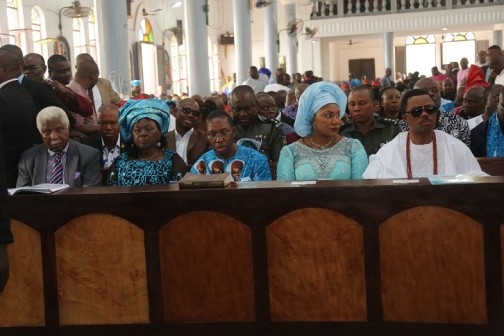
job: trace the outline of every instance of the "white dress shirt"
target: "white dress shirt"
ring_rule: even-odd
[[[189,141],[190,138],[193,132],[194,128],[192,128],[183,135],[183,136],[178,133],[176,129],[175,131],[175,135],[176,151],[179,155],[184,161],[187,165],[187,149]]]

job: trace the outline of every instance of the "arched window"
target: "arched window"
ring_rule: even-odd
[[[42,12],[38,6],[36,6],[31,9],[31,24],[33,44],[33,52],[42,55],[47,61],[48,55],[48,51],[47,42],[50,42],[46,38],[46,34],[44,20]]]
[[[9,33],[13,37],[9,38],[9,43],[16,44],[21,48],[24,54],[28,53],[27,44],[27,38],[26,34],[28,29],[24,29],[23,13],[21,0],[7,0],[7,21],[8,25]]]
[[[172,92],[179,95],[185,92],[187,92],[188,88],[187,71],[187,65],[185,47],[184,45],[179,43],[175,34],[173,34],[170,39],[170,46],[171,64],[173,85],[172,88]]]
[[[154,36],[151,24],[148,19],[142,19],[137,36],[140,42],[137,43],[138,47],[138,65],[140,72],[140,78],[142,81],[142,85],[143,93],[150,94],[154,94],[157,92],[159,83],[158,62],[158,58],[157,47],[154,42]]]
[[[470,64],[475,64],[476,46],[475,35],[471,32],[462,32],[460,33],[452,33],[444,35],[443,44],[443,65],[452,62],[459,62],[463,58],[467,58]]]
[[[86,50],[86,44],[85,35],[83,27],[83,22],[81,18],[74,18],[72,23],[73,35],[74,57],[82,53],[88,52]]]
[[[210,37],[208,37],[208,48],[209,64],[210,92],[218,92],[220,88],[219,77],[219,66],[218,49],[217,45],[213,43]]]
[[[142,19],[141,23],[140,24],[140,29],[138,33],[138,37],[139,41],[148,42],[154,43],[154,36],[151,24],[149,20],[147,19]]]
[[[421,76],[422,75],[431,76],[431,68],[436,65],[436,47],[434,35],[424,35],[422,36],[409,36],[406,40],[406,70],[409,74],[418,71]]]
[[[95,21],[94,10],[92,10],[89,15],[88,18],[89,40],[89,44],[87,52],[98,62],[97,48],[96,27]]]

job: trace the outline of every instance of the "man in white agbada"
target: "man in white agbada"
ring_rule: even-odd
[[[481,169],[477,161],[467,146],[459,140],[443,131],[435,130],[438,111],[433,101],[426,92],[417,88],[406,93],[402,98],[400,112],[409,127],[409,131],[400,133],[391,141],[385,145],[375,154],[370,156],[369,165],[363,175],[364,179],[389,178],[410,178],[426,177],[434,175],[448,175],[465,174],[473,176],[487,176]]]

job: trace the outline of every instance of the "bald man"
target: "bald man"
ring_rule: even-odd
[[[99,109],[101,105],[105,105],[110,104],[119,105],[122,100],[118,93],[114,91],[114,90],[110,81],[104,78],[98,78],[96,85],[92,88],[92,92],[93,102],[95,106],[95,110]],[[88,60],[95,61],[91,55],[87,53],[81,53],[76,58],[76,69],[79,62],[83,60]]]
[[[167,142],[167,147],[172,150],[177,152],[187,165],[191,167],[202,154],[206,152],[209,148],[205,134],[201,132],[196,128],[200,115],[199,106],[196,100],[192,98],[188,98],[178,102],[175,111],[175,119],[176,117],[175,128],[173,131],[169,131],[166,136]]]
[[[78,63],[76,72],[73,81],[68,84],[69,88],[76,93],[87,98],[91,101],[90,92],[97,82],[100,74],[97,64],[91,60],[84,60]],[[97,121],[97,116],[94,110],[92,116],[84,117],[76,113],[72,113],[75,120],[75,130],[84,134],[89,135],[97,133],[99,129]]]
[[[490,57],[489,66],[492,72],[492,75],[496,77],[495,78],[494,84],[503,85],[504,85],[504,56],[500,55],[495,55]]]
[[[484,100],[484,96],[485,88],[478,86],[469,89],[464,93],[463,100],[463,104],[462,111],[460,114],[460,116],[467,120],[469,126],[471,130],[483,121],[483,115],[485,111],[486,101]]]
[[[15,187],[18,174],[18,162],[23,152],[29,148],[35,143],[40,143],[42,140],[37,130],[35,121],[37,112],[34,101],[30,95],[18,81],[19,69],[19,59],[17,55],[7,49],[2,47],[0,50],[0,72],[0,134],[3,135],[0,141],[3,145],[0,149],[3,155],[3,160],[0,164],[3,165],[2,169],[5,169],[6,175],[7,186],[11,188]],[[5,178],[5,176],[1,176],[0,178]]]

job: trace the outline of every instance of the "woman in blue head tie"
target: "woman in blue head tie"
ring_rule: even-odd
[[[142,100],[129,100],[121,109],[119,113],[119,121],[121,136],[128,150],[120,155],[114,162],[109,171],[107,185],[116,186],[129,186],[159,184],[166,184],[171,181],[180,179],[187,171],[187,167],[182,158],[176,153],[166,148],[166,135],[168,131],[170,120],[169,106],[163,101],[155,99],[146,99]]]
[[[368,159],[365,151],[360,141],[338,135],[342,123],[340,118],[344,115],[347,102],[347,96],[337,85],[327,82],[319,82],[311,85],[304,91],[299,100],[299,106],[294,126],[295,132],[302,138],[296,142],[282,148],[277,168],[277,180],[284,180],[354,179],[361,179],[368,164]]]

